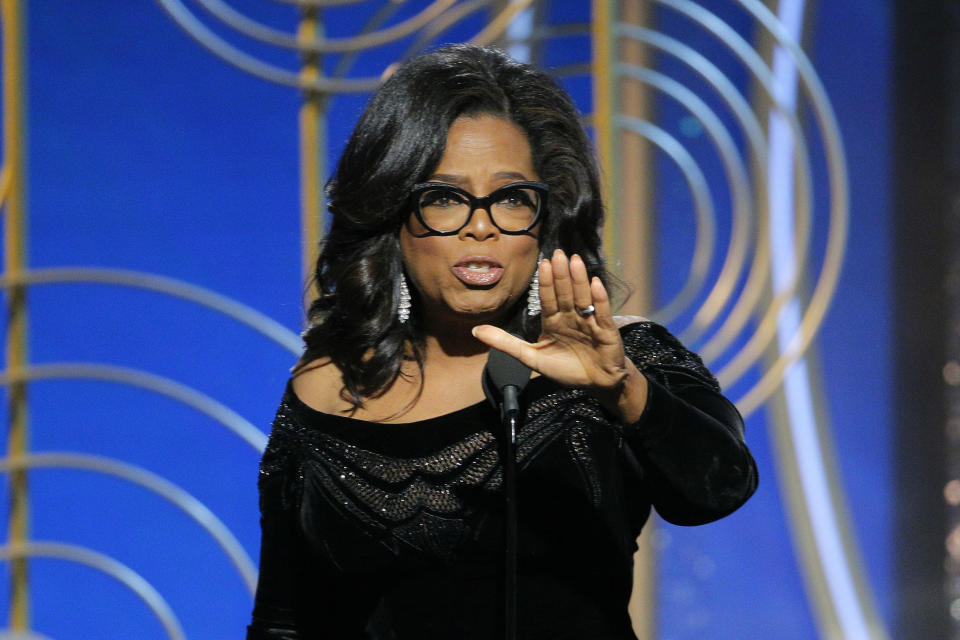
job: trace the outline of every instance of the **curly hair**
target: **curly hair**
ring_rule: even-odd
[[[517,62],[496,48],[460,44],[443,47],[407,61],[377,90],[356,125],[327,188],[332,223],[321,247],[314,274],[319,295],[307,310],[310,327],[304,334],[306,346],[302,364],[321,357],[329,358],[342,372],[344,398],[359,408],[364,398],[382,395],[400,374],[404,359],[415,359],[422,372],[424,335],[414,306],[410,321],[401,324],[395,314],[403,262],[397,233],[409,216],[408,196],[413,186],[426,178],[441,160],[450,126],[460,116],[494,115],[512,121],[524,131],[530,145],[536,171],[550,191],[538,239],[544,256],[558,248],[582,256],[590,276],[598,276],[607,285],[599,232],[603,217],[599,177],[591,146],[569,95],[547,74],[527,64]],[[527,317],[520,304],[509,313],[503,327],[531,341],[539,335],[539,317]]]

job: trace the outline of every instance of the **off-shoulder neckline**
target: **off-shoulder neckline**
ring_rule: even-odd
[[[339,421],[344,425],[352,423],[356,425],[361,424],[401,428],[443,422],[458,416],[462,416],[483,409],[488,403],[484,400],[435,416],[418,420],[398,422],[381,422],[368,420],[351,416],[331,413],[314,408],[302,400],[293,389],[293,378],[289,377],[287,381],[285,394],[291,404],[304,415],[314,417],[318,419],[327,419]],[[628,318],[632,321],[617,327],[622,335],[632,328],[642,324],[653,324],[650,320],[637,316],[626,316],[620,318]],[[537,387],[550,380],[543,376],[531,378],[529,385]],[[551,382],[551,386],[557,386]]]
[[[456,416],[481,409],[488,401],[483,400],[440,415],[413,421],[393,422],[383,422],[368,420],[351,416],[326,412],[315,408],[303,401],[296,393],[292,385],[293,377],[287,381],[286,395],[290,402],[303,414],[321,419],[328,419],[350,423],[385,426],[402,428],[406,426],[421,425],[450,419]]]

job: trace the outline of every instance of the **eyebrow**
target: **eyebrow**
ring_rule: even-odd
[[[429,177],[429,181],[447,182],[456,185],[462,185],[466,180],[463,176],[452,174],[434,174]],[[506,179],[524,181],[528,179],[523,173],[511,171],[496,172],[492,177],[494,180]]]

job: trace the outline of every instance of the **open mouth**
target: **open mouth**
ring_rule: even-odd
[[[466,284],[477,286],[488,286],[494,284],[500,280],[503,274],[504,270],[498,261],[484,257],[468,257],[457,262],[451,269],[456,277]]]

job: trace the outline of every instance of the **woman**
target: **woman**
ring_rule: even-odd
[[[261,468],[262,547],[260,582],[248,639],[309,638],[496,638],[501,636],[503,505],[497,438],[498,415],[484,401],[480,378],[490,346],[513,354],[535,372],[521,399],[526,421],[519,434],[519,638],[634,639],[626,610],[635,540],[653,504],[662,517],[677,524],[701,524],[731,513],[750,496],[756,485],[755,465],[742,439],[742,420],[699,360],[661,327],[646,321],[623,323],[612,316],[598,234],[602,213],[597,173],[587,138],[569,97],[549,77],[494,50],[457,44],[405,63],[377,92],[358,123],[328,188],[333,221],[315,270],[320,295],[311,308],[305,350],[281,403]]]

